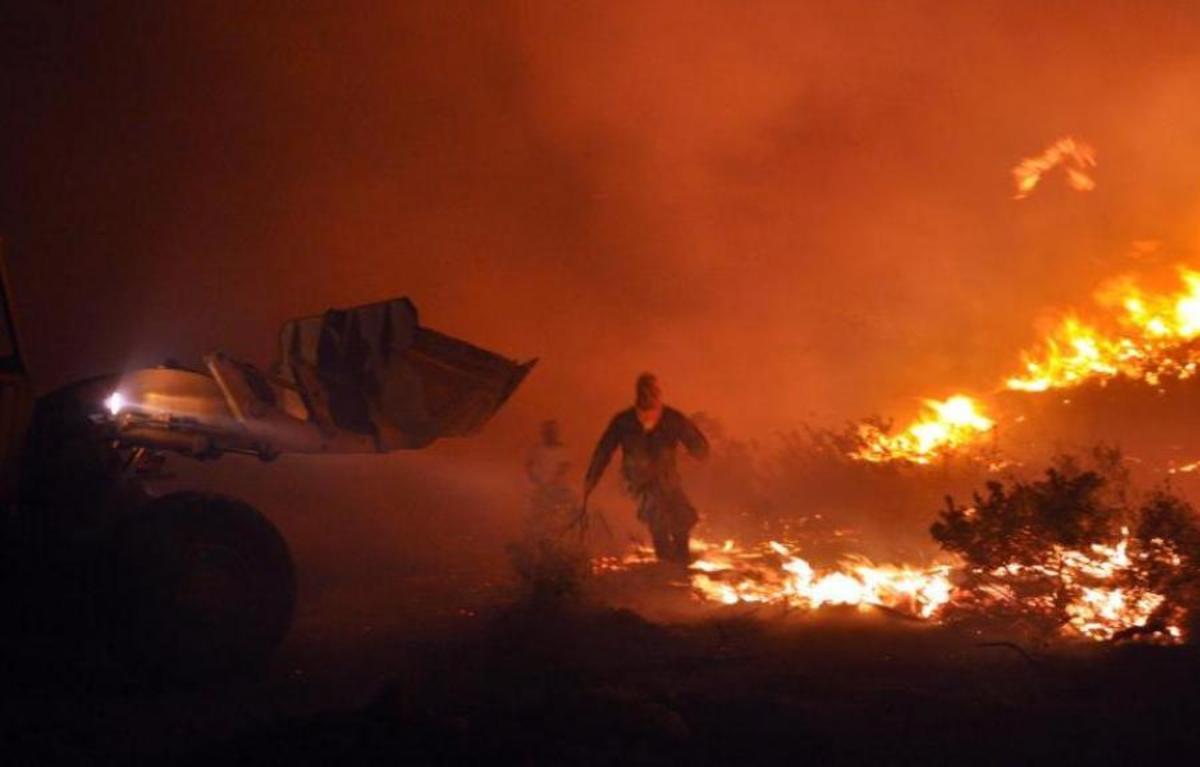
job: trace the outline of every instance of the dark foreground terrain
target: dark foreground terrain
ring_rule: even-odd
[[[137,684],[81,653],[49,657],[35,649],[7,646],[0,731],[6,751],[40,763],[144,760],[212,764],[482,763],[503,764],[1050,763],[1145,763],[1152,758],[1190,759],[1200,744],[1199,655],[1193,648],[1077,646],[1034,655],[1014,645],[978,643],[971,637],[873,612],[829,609],[814,617],[772,613],[716,612],[671,624],[651,623],[628,609],[519,603],[426,625],[423,631],[359,624],[358,634],[325,635],[302,624],[273,669],[262,678],[164,690]]]
[[[38,634],[0,622],[0,764],[98,763],[273,764],[804,764],[859,763],[1144,764],[1163,756],[1189,764],[1200,749],[1200,652],[1186,647],[1080,645],[1039,652],[873,611],[827,609],[812,617],[768,609],[700,608],[672,583],[678,576],[647,571],[606,576],[581,598],[537,601],[515,591],[504,545],[514,531],[478,512],[483,502],[462,490],[457,467],[426,497],[408,491],[394,513],[382,514],[343,488],[377,486],[389,466],[335,491],[301,473],[251,500],[273,512],[295,550],[300,580],[299,609],[293,630],[269,669],[255,678],[168,685],[124,675],[86,628]],[[226,471],[260,471],[231,462]]]

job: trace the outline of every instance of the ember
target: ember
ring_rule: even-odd
[[[1064,137],[1053,144],[1039,155],[1023,159],[1012,171],[1016,192],[1014,199],[1024,199],[1035,189],[1044,174],[1059,166],[1064,168],[1068,184],[1076,191],[1089,191],[1095,188],[1095,182],[1088,171],[1096,165],[1095,153],[1091,146],[1069,137]]]

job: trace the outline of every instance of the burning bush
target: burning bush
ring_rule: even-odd
[[[1178,638],[1191,607],[1197,605],[1197,586],[1200,582],[1200,525],[1190,505],[1163,489],[1151,494],[1138,506],[1129,505],[1124,465],[1115,451],[1095,450],[1094,468],[1083,470],[1077,460],[1065,456],[1039,480],[988,481],[985,493],[974,493],[972,506],[960,506],[950,497],[930,533],[944,549],[960,556],[964,562],[962,583],[943,614],[946,619],[1019,630],[1043,641],[1059,631],[1100,639],[1117,639],[1141,633]]]
[[[1131,573],[1139,587],[1163,595],[1164,602],[1147,626],[1151,629],[1182,625],[1191,642],[1200,638],[1200,533],[1200,518],[1188,503],[1164,490],[1151,495],[1141,507],[1133,537],[1140,550],[1146,553],[1143,567]]]

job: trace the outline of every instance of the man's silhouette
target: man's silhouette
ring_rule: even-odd
[[[689,533],[699,517],[684,491],[676,463],[676,448],[681,442],[692,457],[704,459],[710,450],[707,440],[693,422],[677,410],[663,404],[660,386],[654,374],[644,373],[636,379],[636,405],[615,415],[597,445],[585,477],[584,505],[606,469],[617,446],[622,449],[622,473],[627,489],[638,502],[638,518],[649,527],[658,559],[685,564],[689,562]]]

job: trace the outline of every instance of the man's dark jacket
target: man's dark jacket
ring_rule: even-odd
[[[586,477],[585,487],[592,488],[607,467],[617,446],[622,449],[622,474],[629,491],[642,502],[638,515],[644,518],[646,513],[666,501],[671,507],[683,503],[687,509],[677,509],[673,512],[694,515],[683,493],[676,461],[676,448],[681,442],[693,457],[704,458],[709,450],[708,441],[691,420],[674,408],[664,406],[658,422],[647,432],[643,427],[634,408],[625,409],[614,416],[595,449]]]

